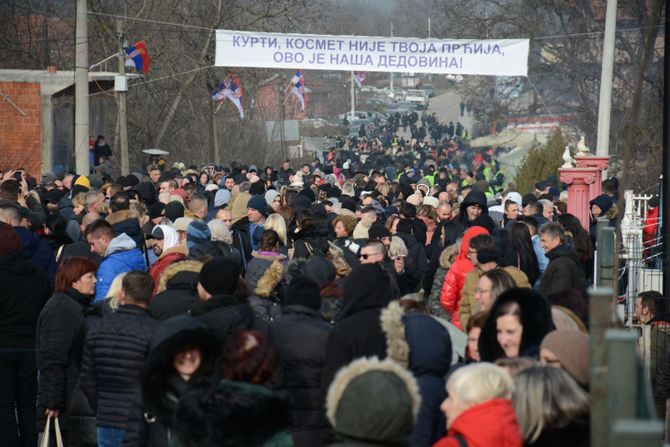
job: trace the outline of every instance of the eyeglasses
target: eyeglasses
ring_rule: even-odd
[[[369,257],[378,255],[381,253],[373,253],[365,254],[361,253],[359,256],[359,258],[361,258],[365,260],[367,260]]]

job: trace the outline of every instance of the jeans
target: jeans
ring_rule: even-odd
[[[37,443],[36,415],[37,377],[35,352],[31,350],[0,350],[0,444],[9,447],[34,447]]]
[[[121,447],[125,433],[125,429],[114,428],[110,427],[105,427],[97,426],[97,433],[98,447]]]

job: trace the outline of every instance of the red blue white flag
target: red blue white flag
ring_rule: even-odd
[[[297,70],[295,74],[291,80],[293,86],[290,92],[297,97],[301,105],[302,110],[305,111],[307,104],[307,94],[311,91],[305,87],[304,76],[301,70]]]
[[[134,67],[139,72],[143,74],[147,73],[149,69],[150,61],[147,49],[144,41],[139,41],[125,49],[126,55],[126,66]]]
[[[244,97],[240,77],[232,74],[227,75],[223,82],[218,85],[217,89],[212,95],[212,99],[223,103],[227,97],[234,105],[235,105],[239,112],[241,118],[244,118]]]
[[[365,80],[366,76],[367,75],[363,72],[358,72],[360,73],[354,73],[354,79],[358,87],[361,88]]]

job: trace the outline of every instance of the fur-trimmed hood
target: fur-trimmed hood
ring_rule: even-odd
[[[380,360],[376,357],[358,359],[340,369],[328,390],[326,407],[328,419],[332,425],[337,436],[345,440],[356,440],[363,443],[368,442],[377,445],[406,446],[420,407],[421,400],[417,383],[411,373],[390,359]]]
[[[278,260],[274,260],[256,283],[255,294],[260,297],[265,298],[269,298],[272,294],[274,290],[281,282],[284,270],[283,264]]]
[[[448,330],[434,318],[426,314],[418,313],[405,314],[398,301],[392,301],[381,313],[381,326],[386,336],[388,357],[394,360],[411,371],[417,376],[429,374],[439,377],[444,377],[451,367],[452,349],[451,339]]]
[[[156,294],[160,293],[167,289],[167,285],[168,281],[174,277],[177,273],[184,272],[192,272],[199,273],[201,269],[203,264],[201,262],[193,260],[185,260],[172,264],[165,269],[161,275],[160,278]]]
[[[458,242],[445,248],[441,253],[439,259],[439,264],[442,269],[447,270],[451,267],[457,256],[459,251],[460,243]]]
[[[135,219],[139,221],[140,215],[136,211],[131,209],[125,210],[120,210],[111,214],[107,216],[105,220],[112,225],[115,225],[129,219]]]
[[[281,395],[264,386],[226,380],[222,380],[217,386],[197,387],[186,392],[179,401],[175,421],[176,429],[179,439],[186,445],[230,447],[270,445],[270,440],[277,441],[276,445],[292,445],[279,442],[278,438],[291,436],[286,432],[290,424],[290,416],[288,400]]]

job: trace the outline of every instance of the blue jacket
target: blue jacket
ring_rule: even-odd
[[[124,233],[122,233],[111,241],[106,254],[99,267],[97,273],[97,282],[96,287],[95,302],[105,299],[112,282],[118,274],[134,270],[146,270],[146,263],[141,251],[137,249],[134,241]]]
[[[14,228],[20,239],[24,255],[30,261],[39,269],[45,272],[48,276],[50,285],[54,284],[56,269],[55,255],[51,247],[35,233],[23,227],[18,226]]]

